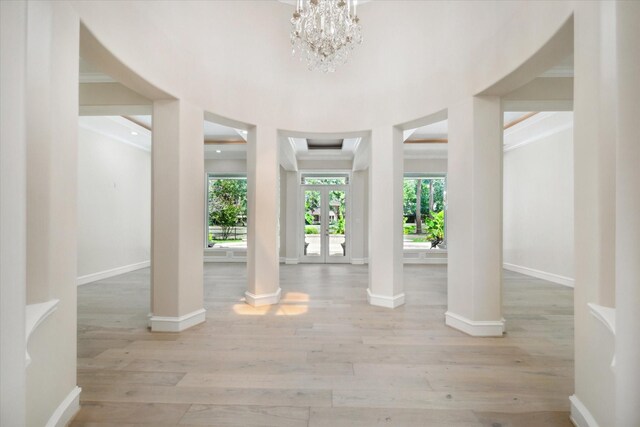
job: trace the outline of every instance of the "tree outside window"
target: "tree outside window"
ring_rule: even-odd
[[[219,178],[210,176],[208,184],[208,247],[246,247],[247,192],[246,178]],[[241,244],[230,245],[231,241]]]
[[[404,179],[403,188],[404,242],[404,247],[408,249],[425,249],[436,248],[444,242],[444,209],[445,179],[441,177],[408,177]]]

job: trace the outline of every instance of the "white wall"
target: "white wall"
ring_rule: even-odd
[[[246,174],[247,170],[246,159],[226,159],[222,160],[214,159],[206,159],[204,163],[205,172],[213,174]]]
[[[82,123],[79,130],[78,159],[78,274],[80,283],[96,278],[96,274],[112,271],[118,272],[127,267],[149,262],[150,258],[150,243],[151,159],[150,152],[132,146],[95,131],[83,128]]]
[[[442,159],[426,158],[421,159],[419,158],[404,158],[404,173],[437,173],[441,174],[447,172],[447,158]]]
[[[569,112],[541,113],[505,131],[504,176],[504,262],[506,268],[568,285],[573,285],[574,272],[573,179],[573,114]]]

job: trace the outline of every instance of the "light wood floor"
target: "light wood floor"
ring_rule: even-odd
[[[81,409],[71,426],[276,426],[281,427],[460,426],[570,426],[568,397],[573,391],[573,292],[569,288],[505,271],[504,301],[507,332],[504,338],[473,338],[443,325],[446,306],[446,266],[405,265],[406,305],[394,310],[372,307],[366,303],[367,266],[344,265],[301,265],[281,267],[282,302],[277,306],[255,310],[241,302],[246,282],[245,264],[205,264],[205,300],[208,321],[180,334],[151,333],[146,329],[149,295],[149,269],[78,287],[78,383],[82,388]]]

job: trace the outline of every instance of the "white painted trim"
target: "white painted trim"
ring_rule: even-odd
[[[204,256],[202,261],[209,263],[246,263],[247,261],[247,257],[228,257],[208,256]]]
[[[367,289],[367,300],[371,305],[389,308],[395,308],[404,304],[405,302],[405,294],[403,293],[396,295],[392,297],[388,296],[373,294],[370,289]]]
[[[181,332],[191,327],[206,321],[206,310],[203,308],[179,317],[173,317],[153,316],[149,319],[152,332]]]
[[[505,319],[485,321],[476,321],[468,319],[460,315],[447,311],[445,314],[445,321],[446,325],[459,330],[472,336],[483,337],[494,337],[503,335],[505,328]]]
[[[509,263],[503,263],[503,268],[507,270],[538,278],[544,280],[559,284],[565,286],[573,288],[575,280],[572,278],[538,270],[527,267],[517,265]]]
[[[114,79],[107,75],[99,72],[83,72],[79,74],[79,83],[111,83],[116,82]]]
[[[591,315],[595,317],[599,321],[607,328],[612,335],[615,342],[616,330],[616,309],[614,308],[602,306],[594,303],[587,303]],[[615,373],[616,363],[615,352],[610,365],[611,370]]]
[[[403,264],[431,264],[444,265],[448,264],[448,258],[428,258],[424,257],[426,258],[403,258]]]
[[[222,262],[247,263],[247,255],[246,257],[247,249],[245,248],[204,248],[203,262]],[[213,254],[225,254],[223,255],[211,255]]]
[[[27,305],[25,311],[25,323],[26,343],[28,348],[29,339],[32,334],[44,320],[56,310],[60,299],[53,299],[49,301],[41,303]],[[25,349],[26,366],[30,365],[31,359],[28,353],[28,349]]]
[[[603,323],[612,334],[615,338],[616,332],[616,308],[607,307],[592,303],[587,303],[588,306],[592,315],[597,319]]]
[[[285,264],[294,265],[299,263],[299,262],[298,258],[284,258],[284,262]]]
[[[76,386],[71,391],[60,404],[53,413],[44,427],[63,427],[67,426],[80,409],[80,398],[81,388]]]
[[[578,427],[600,427],[590,412],[586,407],[575,394],[569,397],[571,405],[570,419],[573,424]]]
[[[145,261],[136,263],[119,267],[112,269],[77,277],[77,286],[83,285],[123,274],[145,268],[150,267],[150,261]]]
[[[261,294],[259,295],[253,294],[247,291],[245,293],[245,302],[250,305],[256,307],[260,306],[277,304],[280,300],[281,294],[281,287],[276,292],[269,294]]]
[[[366,259],[364,258],[352,258],[351,260],[351,264],[356,265],[363,265],[366,263]]]

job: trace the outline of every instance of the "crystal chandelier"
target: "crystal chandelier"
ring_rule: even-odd
[[[360,44],[362,40],[361,29],[356,11],[357,5],[357,0],[297,0],[296,9],[291,20],[292,28],[290,37],[293,49],[292,53],[300,52],[300,60],[305,58],[310,70],[320,70],[324,72],[334,72],[337,65],[344,63],[356,44]]]

